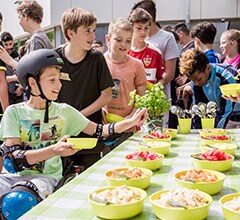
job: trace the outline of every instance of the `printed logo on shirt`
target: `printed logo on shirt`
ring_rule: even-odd
[[[60,79],[62,80],[71,81],[71,80],[68,73],[61,72],[60,75]]]
[[[31,145],[36,145],[33,143],[44,142],[55,141],[61,136],[63,125],[63,119],[61,119],[57,117],[52,117],[52,119],[49,119],[49,123],[45,124],[41,123],[40,119],[36,120],[22,120],[20,121],[21,129],[20,127],[21,133],[21,138],[22,142],[32,143]]]
[[[119,94],[121,80],[119,79],[113,79],[114,83],[114,86],[112,88],[112,97],[114,98],[118,98]]]
[[[146,75],[146,79],[149,81],[156,81],[156,70],[157,72],[156,68],[145,68]]]
[[[148,57],[144,57],[143,59],[143,63],[144,61],[145,66],[149,66],[151,64],[152,58],[147,56]]]

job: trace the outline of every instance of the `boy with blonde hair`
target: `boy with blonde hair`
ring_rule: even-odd
[[[107,36],[106,34],[106,43],[108,47],[108,51],[104,54],[113,79],[115,84],[113,90],[113,99],[106,107],[107,112],[112,113],[119,115],[123,117],[128,117],[135,111],[133,106],[128,105],[130,100],[129,93],[135,89],[139,95],[144,95],[146,88],[146,76],[145,71],[143,65],[140,60],[138,60],[128,55],[131,46],[133,31],[132,25],[128,21],[124,19],[118,19],[110,23]]]
[[[135,111],[134,107],[129,105],[130,98],[129,93],[135,89],[139,95],[144,95],[146,88],[146,76],[145,71],[143,65],[140,60],[138,60],[128,55],[128,51],[130,50],[132,39],[133,29],[131,24],[127,20],[123,19],[118,19],[110,23],[107,36],[106,34],[106,43],[109,50],[105,53],[105,57],[113,79],[115,84],[112,89],[113,95],[112,101],[106,105],[106,109],[104,109],[103,114],[110,113],[116,114],[126,118],[130,117]],[[128,133],[124,133],[115,137],[115,140],[118,139],[112,146],[112,149],[132,135],[132,131],[136,131],[136,127],[133,127]]]
[[[81,8],[70,8],[65,11],[62,16],[61,27],[68,44],[66,44],[56,49],[56,51],[64,61],[64,64],[62,70],[62,89],[58,97],[58,102],[66,103],[72,106],[81,112],[85,116],[96,123],[101,123],[102,119],[101,108],[110,102],[112,98],[112,92],[111,88],[114,84],[103,54],[101,52],[92,49],[92,44],[95,39],[95,35],[97,20],[95,16],[92,13]],[[98,142],[98,144],[94,149],[88,150],[82,150],[71,158],[74,162],[74,163],[82,165],[86,168],[90,166],[99,159],[104,146],[103,142]],[[81,133],[79,136],[87,136]]]

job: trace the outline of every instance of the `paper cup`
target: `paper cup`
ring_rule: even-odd
[[[215,120],[215,118],[201,118],[201,120],[202,128],[205,129],[214,128]]]
[[[179,133],[183,134],[187,134],[190,133],[191,128],[192,120],[191,118],[178,118],[179,132]]]

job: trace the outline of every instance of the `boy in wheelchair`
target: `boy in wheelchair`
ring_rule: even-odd
[[[116,133],[120,133],[134,126],[142,124],[147,117],[147,113],[145,109],[137,110],[135,114],[130,118],[117,123],[103,125],[93,123],[86,118],[78,111],[72,107],[64,103],[57,103],[53,102],[57,97],[61,88],[60,76],[60,72],[63,62],[55,51],[47,49],[41,49],[32,52],[22,58],[17,66],[16,72],[20,83],[25,90],[29,93],[30,97],[28,101],[9,106],[4,113],[0,126],[0,138],[4,141],[0,152],[4,167],[7,172],[0,174],[0,196],[1,214],[3,219],[17,219],[34,206],[53,192],[62,176],[62,162],[60,157],[66,157],[74,154],[78,151],[73,149],[73,145],[66,142],[69,135],[76,136],[82,131],[90,135],[100,138],[103,136],[110,136]],[[51,130],[54,125],[55,127],[54,137]]]

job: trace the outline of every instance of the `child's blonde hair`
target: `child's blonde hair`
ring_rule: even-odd
[[[71,40],[70,39],[67,33],[68,30],[72,30],[76,33],[78,28],[79,28],[80,26],[87,27],[91,25],[98,20],[97,19],[92,13],[81,8],[70,8],[72,9],[68,9],[63,13],[61,23],[62,30],[66,39],[69,40]]]
[[[133,32],[133,28],[130,22],[125,19],[124,19],[121,18],[117,19],[110,23],[108,30],[108,35],[110,36],[118,30],[122,30],[131,32],[132,34]]]
[[[223,32],[221,37],[225,37],[230,41],[236,41],[238,46],[238,52],[240,55],[240,31],[236,29],[231,29]]]

